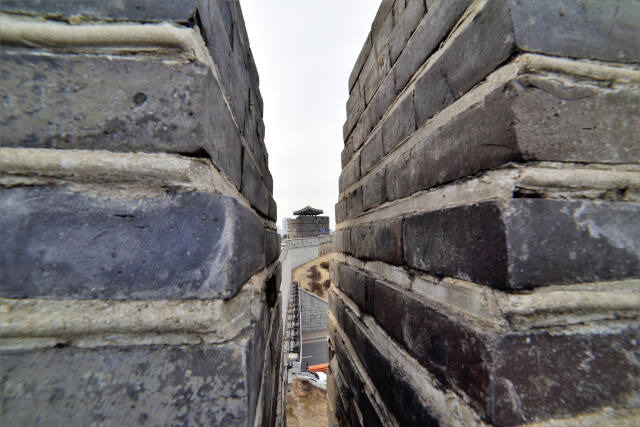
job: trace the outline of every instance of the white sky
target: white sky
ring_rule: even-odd
[[[342,127],[346,118],[345,108],[348,95],[348,78],[370,28],[379,5],[378,0],[240,0],[254,58],[260,77],[260,89],[264,102],[265,141],[269,156],[269,167],[274,179],[274,194],[278,207],[278,226],[282,225],[282,217],[293,217],[293,211],[308,205],[324,210],[324,214],[330,216],[331,228],[335,228],[335,204],[338,198],[338,180],[341,168],[340,156],[343,146]]]

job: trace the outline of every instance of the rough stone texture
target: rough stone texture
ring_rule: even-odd
[[[439,44],[449,32],[471,2],[471,0],[435,0],[429,8],[425,17],[416,29],[412,38],[408,41],[406,49],[402,51],[395,64],[394,69],[396,88],[398,92],[405,86],[417,70],[435,50]]]
[[[640,46],[634,41],[640,39],[640,29],[638,25],[640,18],[640,5],[635,0],[582,0],[577,2],[569,0],[544,0],[540,1],[520,0],[511,0],[510,4],[517,45],[521,50],[575,58],[587,58],[608,61],[637,63],[640,59]]]
[[[338,323],[351,342],[359,351],[358,358],[363,365],[369,377],[375,386],[387,408],[402,426],[437,426],[438,422],[430,412],[429,408],[421,398],[419,392],[412,387],[399,367],[393,365],[382,349],[376,347],[371,341],[367,335],[365,327],[358,321],[350,310],[346,308],[342,302],[330,296],[331,311],[344,313]],[[335,349],[336,356],[341,366],[348,363],[349,355],[342,342],[333,329],[330,328],[330,337]],[[354,380],[352,384],[356,391],[358,382]]]
[[[1,146],[20,162],[5,162],[0,168],[0,291],[3,321],[12,326],[9,335],[0,332],[0,425],[275,425],[282,363],[282,302],[279,291],[282,274],[279,263],[280,239],[274,230],[277,211],[264,139],[263,102],[239,2],[207,0],[181,2],[137,0],[116,2],[26,0],[1,2],[3,47],[0,60]],[[6,31],[23,25],[29,40],[6,38]],[[98,32],[103,44],[86,43],[80,36],[94,37]],[[82,307],[103,307],[100,316],[93,316]],[[19,14],[37,16],[36,21],[17,18]],[[50,46],[48,36],[60,39]],[[47,328],[32,327],[47,322]]]
[[[242,180],[242,193],[250,202],[252,206],[265,216],[268,216],[269,202],[269,192],[259,171],[256,167],[255,164],[246,153],[243,157]]]
[[[388,221],[384,221],[351,227],[350,230],[350,247],[346,252],[350,253],[357,257],[367,259],[375,259],[387,262],[393,264],[404,264],[402,237],[402,219],[393,219]]]
[[[427,1],[383,1],[349,82],[351,93],[344,130],[343,170],[336,207],[335,259],[330,268],[334,287],[330,293],[330,419],[336,425],[365,425],[363,415],[373,411],[382,425],[502,425],[624,422],[633,418],[640,401],[638,346],[640,328],[633,314],[640,310],[633,291],[622,291],[640,278],[640,209],[634,185],[595,176],[602,171],[618,176],[633,170],[631,181],[639,181],[640,146],[636,143],[640,128],[639,58],[640,4],[637,0],[439,0]],[[542,167],[532,178],[525,169]],[[372,408],[358,394],[364,389]]]
[[[0,10],[10,12],[19,12],[31,15],[47,17],[73,17],[84,20],[116,20],[150,22],[172,21],[186,23],[192,18],[196,11],[197,0],[188,0],[178,4],[170,0],[124,0],[117,3],[105,2],[86,2],[63,0],[3,0]]]
[[[74,54],[53,54],[30,50],[3,49],[0,94],[6,104],[0,119],[5,129],[2,145],[56,148],[103,148],[116,151],[162,151],[210,157],[237,187],[241,187],[242,147],[250,151],[269,191],[273,191],[264,140],[263,108],[257,73],[250,50],[239,2],[205,0],[177,6],[169,1],[127,1],[111,5],[102,5],[91,2],[52,1],[3,2],[0,10],[80,21],[85,20],[151,22],[173,21],[182,25],[196,25],[220,74],[220,84],[205,65],[197,61],[164,61],[166,53],[146,57],[119,55],[114,56]],[[172,81],[172,85],[160,85],[159,81]],[[80,119],[84,126],[76,126]]]
[[[460,388],[478,403],[493,424],[512,425],[550,415],[565,416],[591,410],[601,406],[620,404],[637,398],[640,367],[636,361],[637,347],[633,344],[640,332],[637,324],[592,330],[582,332],[542,330],[521,334],[496,335],[479,331],[450,315],[444,315],[406,293],[376,281],[374,306],[376,320],[392,338],[402,344],[443,383]],[[413,332],[408,335],[403,332],[408,329]],[[539,387],[540,382],[547,385],[543,388]]]
[[[1,188],[1,231],[4,248],[1,259],[1,292],[3,297],[19,298],[36,297],[61,297],[123,299],[204,298],[233,297],[248,279],[265,265],[262,224],[256,215],[229,197],[198,193],[177,193],[145,200],[126,200],[75,193],[61,188],[33,187]]]
[[[89,349],[69,347],[28,351],[0,352],[0,370],[2,374],[2,388],[3,412],[0,418],[15,425],[48,424],[62,425],[67,424],[108,423],[117,419],[127,419],[130,423],[140,425],[185,424],[232,425],[247,426],[252,411],[249,395],[252,380],[248,375],[251,352],[260,353],[255,337],[245,336],[225,344],[213,345],[108,347]]]
[[[543,199],[514,199],[506,202],[490,202],[426,213],[405,218],[403,232],[405,255],[408,265],[439,275],[452,276],[502,289],[523,289],[555,284],[606,281],[640,276],[640,259],[637,252],[640,242],[640,221],[637,214],[640,205],[633,203],[547,200]]]

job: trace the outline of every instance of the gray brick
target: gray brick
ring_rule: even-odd
[[[395,0],[382,0],[371,27],[372,51],[373,49],[379,57],[383,49],[388,50],[387,41],[394,29],[393,4]]]
[[[341,165],[342,169],[346,165],[353,155],[354,152],[353,147],[353,139],[352,137],[347,140],[347,141],[341,153]]]
[[[125,418],[134,423],[157,425],[170,423],[183,424],[232,425],[243,426],[251,424],[253,408],[249,393],[262,372],[254,372],[255,379],[249,375],[252,353],[262,360],[262,347],[253,339],[245,336],[224,344],[213,345],[104,347],[96,349],[67,347],[29,351],[0,352],[0,368],[3,380],[3,419],[17,425],[30,425],[42,423],[61,425],[118,424]]]
[[[346,207],[346,212],[347,218],[351,218],[361,214],[363,210],[362,199],[362,187],[358,187],[346,195],[347,206]]]
[[[239,187],[241,152],[240,140],[217,83],[208,69],[198,63],[178,64],[155,60],[141,60],[125,57],[103,57],[92,55],[67,55],[35,53],[20,50],[2,49],[0,94],[10,102],[10,108],[1,110],[0,119],[3,123],[3,138],[0,145],[42,148],[104,149],[114,151],[154,151],[200,155],[205,149],[216,165]],[[169,86],[157,82],[172,82]]]
[[[151,22],[173,21],[187,24],[195,13],[198,2],[197,0],[189,0],[177,3],[171,0],[124,0],[116,3],[110,2],[77,1],[61,0],[4,0],[0,6],[0,11],[13,12],[25,12],[31,15],[50,17],[69,17],[76,16],[91,19],[101,20],[106,18],[116,20]]]
[[[276,260],[277,260],[280,254],[281,247],[280,240],[280,235],[276,232],[265,228],[264,246],[265,262],[266,265],[269,265]]]
[[[388,181],[387,195],[389,200],[406,197],[418,191],[427,189],[435,185],[446,183],[481,170],[495,167],[505,162],[522,158],[516,143],[516,132],[513,128],[513,117],[507,102],[499,91],[484,98],[483,105],[478,108],[474,105],[458,114],[450,121],[427,136],[409,152],[405,153],[388,166],[388,173],[395,178]]]
[[[426,5],[424,0],[409,0],[401,15],[395,15],[395,25],[389,41],[389,48],[391,64],[395,63],[398,57],[404,48],[408,39],[414,31],[426,12]]]
[[[242,180],[242,194],[248,199],[252,206],[265,216],[268,216],[269,202],[269,192],[258,169],[252,159],[246,153],[243,157]]]
[[[353,151],[357,151],[364,142],[367,136],[367,134],[364,129],[363,120],[360,120],[356,125],[353,131],[349,137],[348,141],[350,141]]]
[[[640,62],[640,46],[637,42],[640,38],[640,28],[637,24],[640,20],[640,4],[633,0],[544,0],[540,1],[520,0],[511,0],[510,4],[517,45],[521,50],[575,58],[587,58],[607,61],[626,62]]]
[[[416,189],[423,187],[426,183],[421,180],[417,182],[417,175],[420,173],[429,173],[416,168],[413,164],[421,162],[413,156],[411,152],[418,151],[414,148],[401,154],[399,157],[385,167],[387,173],[391,178],[386,181],[386,192],[387,200],[391,201],[408,196],[417,191]]]
[[[334,359],[333,367],[330,374],[335,375],[335,382],[340,391],[341,399],[341,404],[347,405],[349,414],[348,419],[351,425],[360,425],[360,417],[362,417],[362,425],[369,427],[383,426],[389,424],[381,420],[378,415],[372,404],[369,395],[365,392],[366,388],[362,379],[357,372],[353,365],[353,361],[341,356],[342,363],[337,363],[337,359]],[[343,379],[339,376],[339,372],[344,374],[345,378]],[[341,342],[339,342],[340,349],[344,349]],[[339,339],[333,338],[337,341]]]
[[[640,245],[640,204],[615,202],[573,201],[542,199],[514,199],[503,202],[488,202],[421,214],[406,218],[404,224],[404,250],[408,265],[434,274],[457,277],[501,289],[525,289],[555,284],[606,281],[640,277],[640,257],[637,249]]]
[[[607,88],[581,82],[579,78],[553,74],[545,76],[525,75],[510,84],[508,93],[510,97],[518,143],[524,157],[529,160],[542,160],[614,163],[640,163],[640,146],[634,136],[640,134],[640,91],[636,88]]]
[[[416,128],[416,120],[414,106],[414,97],[412,92],[407,95],[396,107],[390,114],[382,125],[382,136],[384,152],[388,153],[403,140],[414,132]]]
[[[361,175],[363,175],[373,167],[383,156],[382,134],[381,130],[378,130],[366,145],[362,149],[360,153],[360,157]]]
[[[403,242],[403,221],[400,217],[395,219],[387,220],[361,225],[354,226],[350,228],[350,244],[349,253],[359,258],[378,260],[397,265],[404,263]]]
[[[347,203],[346,198],[344,198],[335,204],[335,211],[336,223],[340,223],[341,222],[347,218]]]
[[[345,229],[336,230],[333,237],[334,247],[335,251],[340,252],[344,252],[349,253],[351,252],[351,248],[350,229],[347,228]]]
[[[339,189],[340,193],[344,192],[350,186],[358,181],[360,177],[360,156],[356,156],[351,163],[346,166],[342,171],[339,178]]]
[[[354,301],[362,311],[373,315],[373,304],[374,296],[375,278],[362,271],[344,264],[338,264],[337,269],[337,280],[335,285]]]
[[[361,114],[365,108],[364,95],[359,80],[353,88],[347,101],[346,110],[347,117],[343,129],[343,134],[344,138],[347,138],[353,129]]]
[[[491,0],[484,7],[465,29],[454,38],[445,51],[421,78],[422,84],[417,85],[415,94],[417,115],[416,120],[419,128],[426,120],[453,102],[482,80],[510,56],[515,46],[509,11],[505,4],[506,0]]]
[[[378,123],[387,109],[392,103],[396,95],[393,75],[389,74],[384,80],[379,90],[375,95],[364,113],[363,118],[364,134],[369,135],[370,133]]]
[[[384,168],[371,174],[363,180],[362,189],[363,187],[363,209],[366,211],[372,208],[379,206],[387,201],[386,186],[386,168]]]
[[[263,173],[264,181],[267,188],[270,194],[273,194],[273,178],[271,173],[269,169],[268,170],[268,166],[265,162],[263,170]]]
[[[472,0],[434,0],[428,9],[425,19],[420,24],[395,63],[394,70],[397,92],[403,89],[417,70],[438,47],[457,22]]]
[[[277,219],[277,205],[275,200],[273,196],[269,195],[269,208],[268,206],[269,213],[268,218],[274,221],[278,220]]]
[[[350,75],[349,80],[349,92],[351,92],[359,77],[362,69],[371,51],[372,46],[370,34],[368,34],[364,44],[360,52]]]
[[[424,137],[410,152],[405,153],[388,165],[388,173],[395,178],[387,183],[388,200],[394,200],[437,185],[442,184],[479,171],[496,167],[509,161],[538,160],[613,163],[638,163],[640,159],[640,148],[632,136],[640,132],[640,122],[634,119],[640,112],[638,101],[640,94],[636,89],[622,90],[604,88],[574,80],[570,76],[552,74],[547,76],[523,75],[486,95],[483,101],[457,113],[445,124]],[[612,120],[620,125],[611,126]]]
[[[262,223],[256,215],[233,199],[221,195],[197,193],[181,193],[142,199],[117,199],[87,195],[56,187],[17,187],[0,189],[0,239],[4,243],[0,261],[0,296],[12,298],[33,298],[42,297],[90,299],[94,298],[113,299],[220,298],[233,297],[247,280],[264,266]]]
[[[335,301],[331,311],[341,311],[345,313],[339,319],[339,324],[355,347],[359,351],[358,356],[372,382],[386,406],[402,426],[437,426],[438,423],[431,413],[429,407],[424,401],[420,392],[413,387],[407,380],[407,373],[403,372],[401,368],[394,364],[384,352],[373,343],[369,337],[368,330],[341,301]],[[349,357],[344,346],[339,337],[332,333],[332,341],[336,347],[336,355],[340,366],[349,364]]]
[[[557,330],[535,330],[524,333],[491,333],[482,331],[456,317],[441,311],[399,289],[377,281],[374,293],[375,319],[390,335],[437,378],[444,387],[464,392],[471,399],[473,406],[493,425],[513,425],[556,417],[565,417],[591,411],[623,401],[637,394],[640,367],[627,356],[638,351],[634,345],[640,333],[637,321],[616,329],[597,328],[564,334]],[[354,321],[354,317],[343,315],[344,322]],[[580,368],[587,363],[592,369]],[[541,381],[548,386],[539,387]],[[369,349],[361,347],[364,354]]]

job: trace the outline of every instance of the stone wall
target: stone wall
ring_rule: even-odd
[[[337,255],[332,267],[329,325],[330,340],[329,415],[333,425],[516,425],[530,422],[588,424],[632,423],[640,417],[640,325],[636,319],[640,308],[640,144],[640,71],[640,3],[632,0],[383,0],[351,75],[335,236]]]
[[[307,332],[323,330],[327,330],[327,324],[328,302],[303,289],[300,289],[300,302],[301,324],[301,330],[303,334]]]
[[[302,238],[313,237],[330,234],[329,223],[329,216],[314,216],[308,215],[306,216],[300,216],[291,219],[287,219],[287,236],[290,238]]]
[[[291,280],[291,276],[293,269],[321,256],[320,250],[331,243],[331,236],[321,236],[317,237],[296,239],[286,239],[279,258],[282,268],[282,276],[280,293],[283,299],[282,318],[284,323],[289,302],[288,297],[290,293]]]
[[[258,79],[238,2],[209,0],[96,2],[92,1],[5,1],[0,4],[0,97],[2,101],[0,151],[0,339],[1,424],[125,424],[273,425],[279,384],[281,352],[280,243],[275,230],[276,209],[267,162]]]

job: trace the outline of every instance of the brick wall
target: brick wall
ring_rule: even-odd
[[[329,226],[329,216],[307,216],[303,215],[291,219],[287,219],[287,234],[289,238],[303,238],[314,237],[324,235],[329,235],[330,231]]]
[[[639,71],[640,8],[637,1],[543,0],[383,0],[350,77],[335,242],[338,253],[332,267],[333,286],[329,296],[330,374],[328,390],[330,422],[336,425],[513,425],[534,422],[602,423],[630,422],[640,417],[640,366],[638,362],[640,261],[640,168]]]
[[[5,0],[1,3],[0,114],[0,239],[3,243],[0,258],[0,353],[2,424],[143,424],[272,425],[279,384],[281,342],[279,238],[275,228],[276,209],[265,144],[258,79],[238,1],[201,1],[47,2]]]

